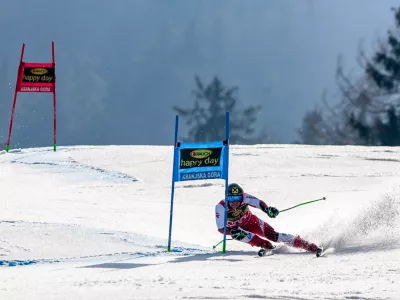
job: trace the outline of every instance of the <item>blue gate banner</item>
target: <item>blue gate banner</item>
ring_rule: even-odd
[[[228,153],[226,150],[227,146],[222,140],[217,142],[203,143],[179,143],[174,152],[174,176],[173,180],[176,182],[182,181],[193,180],[222,179],[226,179],[228,174],[228,169],[226,157]]]

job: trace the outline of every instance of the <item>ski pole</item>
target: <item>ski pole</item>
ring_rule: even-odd
[[[286,211],[297,207],[300,206],[311,203],[323,200],[326,200],[326,197],[322,197],[322,198],[306,202],[302,203],[299,204],[289,208],[285,209],[279,211],[280,213]]]
[[[220,244],[224,241],[222,239],[220,242],[213,246],[213,250],[214,249]],[[243,232],[242,231],[239,235],[239,237],[244,237],[246,234]],[[228,240],[234,240],[231,238],[227,238],[229,239],[225,239]]]
[[[214,249],[220,244],[224,241],[222,239],[221,241],[217,243],[217,244],[213,246],[213,250]],[[232,240],[230,237],[229,239],[225,239],[228,240]]]

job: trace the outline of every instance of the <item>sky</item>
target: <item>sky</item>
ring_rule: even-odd
[[[59,145],[118,144],[170,145],[173,141],[175,113],[171,107],[175,105],[184,108],[192,107],[194,102],[192,91],[195,87],[194,77],[198,75],[207,84],[217,75],[226,87],[239,86],[240,108],[260,104],[263,108],[258,116],[257,129],[266,131],[274,143],[290,143],[298,139],[296,132],[305,113],[319,104],[324,90],[328,91],[328,99],[332,104],[338,101],[335,83],[335,73],[338,56],[343,56],[346,69],[356,75],[360,72],[355,63],[360,43],[369,54],[375,47],[378,38],[384,38],[387,30],[393,27],[393,16],[390,8],[398,4],[395,0],[377,1],[370,0],[338,1],[295,0],[273,1],[188,1],[178,0],[164,1],[88,0],[83,3],[77,0],[57,2],[46,0],[35,2],[19,0],[0,0],[0,69],[0,142],[7,139],[17,67],[22,43],[26,44],[25,61],[50,61],[51,40],[55,41],[57,70],[57,140]],[[52,107],[50,95],[21,94],[17,101],[16,115],[11,144],[17,147],[52,145]],[[182,127],[183,136],[188,127]]]
[[[222,239],[215,222],[215,206],[224,196],[224,180],[177,182],[175,188],[171,251],[167,253],[173,148],[169,146],[60,146],[56,153],[50,148],[13,149],[9,152],[0,151],[0,299],[26,300],[105,299],[310,299],[374,299],[397,300],[400,293],[400,254],[399,149],[394,147],[311,146],[277,145],[230,146],[229,178],[243,187],[244,191],[258,197],[279,210],[325,196],[326,200],[305,205],[281,213],[273,220],[261,211],[251,208],[252,212],[275,228],[278,232],[296,234],[309,241],[326,246],[328,252],[322,257],[283,246],[271,256],[257,257],[258,249],[237,241],[227,241],[227,252],[223,255],[220,247],[211,248]]]

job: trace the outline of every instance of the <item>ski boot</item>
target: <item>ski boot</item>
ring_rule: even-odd
[[[272,255],[273,253],[273,251],[276,247],[270,243],[268,242],[267,242],[262,245],[261,246],[260,244],[261,248],[258,252],[258,256],[263,257],[261,256]]]
[[[322,246],[321,246],[317,248],[316,251],[316,256],[319,257],[323,255],[324,250]]]

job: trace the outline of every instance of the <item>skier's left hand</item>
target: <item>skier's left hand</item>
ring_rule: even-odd
[[[266,211],[266,212],[270,218],[275,218],[277,215],[278,217],[279,211],[277,208],[273,207],[268,207]]]

